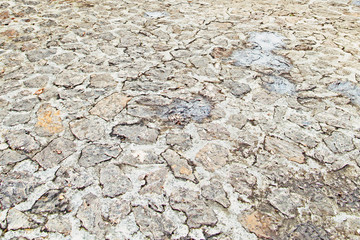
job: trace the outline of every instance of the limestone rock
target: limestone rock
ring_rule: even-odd
[[[203,165],[205,169],[211,172],[215,171],[215,170],[224,166],[225,166],[228,161],[229,155],[229,150],[226,148],[218,144],[213,143],[209,143],[203,147],[196,155],[196,159],[195,160]]]
[[[57,232],[62,234],[66,236],[70,234],[72,229],[71,222],[66,218],[61,216],[57,216],[54,218],[49,219],[45,226],[46,231],[51,232]]]
[[[117,81],[109,74],[94,74],[90,76],[90,86],[96,88],[105,88],[116,87],[117,83]]]
[[[123,194],[130,190],[132,186],[132,184],[129,178],[123,175],[118,166],[112,164],[100,169],[100,183],[102,184],[103,190],[103,194],[104,196],[113,197]]]
[[[77,150],[75,148],[76,146],[74,142],[64,138],[57,138],[52,141],[40,152],[36,154],[33,158],[33,160],[37,161],[43,168],[50,168],[60,165],[58,164]]]
[[[95,166],[96,164],[115,158],[121,153],[122,149],[118,145],[110,146],[112,145],[100,144],[91,144],[82,149],[80,159],[79,157],[79,162],[80,166],[87,167]]]
[[[131,207],[130,202],[116,198],[113,198],[111,202],[107,204],[106,208],[107,209],[102,211],[102,215],[104,219],[109,221],[113,224],[117,224],[126,216],[131,212]]]
[[[40,149],[40,145],[37,140],[33,137],[27,132],[23,130],[17,130],[19,131],[14,131],[8,132],[5,136],[5,138],[8,144],[13,150],[17,150],[21,151],[25,153],[32,153]]]
[[[281,212],[286,215],[286,216],[291,218],[296,216],[297,214],[297,207],[298,209],[302,205],[301,201],[297,195],[290,193],[289,189],[285,188],[279,188],[277,189],[273,189],[268,197],[269,202],[276,208]]]
[[[257,237],[267,239],[271,239],[276,238],[276,234],[273,229],[272,226],[274,224],[272,218],[258,211],[255,211],[250,214],[246,215],[239,219],[243,226],[247,228],[250,232],[254,233]]]
[[[31,228],[34,224],[31,223],[31,221],[28,216],[23,213],[20,211],[14,208],[13,208],[9,210],[7,217],[7,229],[10,230],[26,229]]]
[[[224,207],[227,208],[230,206],[230,202],[227,196],[227,194],[223,188],[222,184],[217,180],[211,180],[210,184],[206,185],[201,188],[201,195],[206,199],[211,200],[220,204]]]
[[[205,140],[227,140],[230,138],[230,134],[228,130],[223,126],[219,124],[215,123],[207,123],[209,124],[204,124],[199,126],[198,129],[198,133],[201,138]]]
[[[159,132],[157,129],[146,127],[148,126],[136,125],[129,125],[122,124],[115,126],[112,131],[111,135],[115,136],[121,139],[122,140],[139,144],[148,144],[156,142]]]
[[[53,189],[55,190],[50,190],[43,194],[34,204],[31,209],[31,212],[36,213],[60,213],[69,212],[70,210],[70,204],[69,200],[65,195],[65,191],[62,189]]]
[[[265,139],[265,149],[271,153],[275,153],[281,155],[287,159],[294,162],[301,163],[299,164],[305,163],[305,157],[304,157],[302,149],[293,143],[277,138],[269,136],[268,135]]]
[[[167,151],[161,154],[161,155],[166,161],[170,167],[175,177],[184,179],[196,182],[196,179],[193,173],[192,167],[191,167],[186,159],[182,157],[174,151],[170,149],[167,150]]]
[[[96,119],[92,119],[82,118],[80,119],[74,120],[70,122],[70,128],[72,132],[78,139],[83,140],[88,139],[86,140],[96,141],[102,139],[105,135],[105,131],[104,124],[100,121]]]
[[[334,132],[333,131],[332,135],[324,139],[324,141],[329,149],[333,152],[336,153],[343,153],[348,152],[354,149],[355,149],[355,147],[353,143],[351,138],[340,132],[336,132],[338,131]]]
[[[123,95],[119,93],[114,93],[104,98],[98,102],[96,104],[89,112],[90,112],[90,114],[96,115],[108,121],[112,119],[118,114],[126,107],[127,103],[131,98]]]

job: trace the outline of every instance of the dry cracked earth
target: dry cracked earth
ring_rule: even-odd
[[[344,0],[168,0],[1,0],[0,7],[0,239],[87,239],[238,239],[242,240],[269,239],[360,239],[360,180],[359,176],[360,156],[360,1]]]

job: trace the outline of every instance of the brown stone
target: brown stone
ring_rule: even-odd
[[[210,55],[214,58],[220,58],[229,57],[231,55],[232,51],[231,49],[227,49],[220,47],[215,47],[212,51]]]
[[[99,116],[105,120],[110,120],[123,110],[131,98],[118,93],[115,93],[108,96],[101,100],[90,110],[90,114]]]
[[[298,146],[293,143],[280,139],[273,137],[267,136],[265,140],[265,149],[271,153],[274,153],[282,155],[282,156],[291,161],[296,162],[301,164],[305,163],[305,160],[302,149]]]
[[[38,120],[35,126],[36,130],[39,135],[48,136],[54,135],[54,134],[62,132],[64,129],[60,115],[60,111],[48,104],[43,104],[40,108],[37,113],[37,118]]]
[[[9,12],[7,11],[2,11],[4,12],[0,12],[0,20],[6,19],[9,18]]]
[[[273,239],[273,238],[275,234],[273,230],[272,231],[271,226],[273,223],[272,219],[268,216],[265,215],[258,211],[254,211],[254,212],[241,218],[240,221],[244,227],[248,229],[250,232],[254,233],[257,237],[262,238],[269,239]]]
[[[227,163],[229,155],[229,150],[226,148],[220,145],[212,143],[210,143],[206,145],[197,153],[196,157],[196,161],[201,163],[204,167],[207,170],[212,172],[219,168],[223,167]]]
[[[8,30],[7,30],[1,33],[4,35],[10,38],[13,38],[19,35],[19,34],[16,30],[10,29]]]

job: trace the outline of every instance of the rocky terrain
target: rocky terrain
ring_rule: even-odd
[[[359,176],[360,156],[360,1],[344,0],[168,0],[1,0],[0,7],[0,239],[87,239],[203,239],[220,240],[291,239],[295,240],[336,239],[360,239],[360,180]]]

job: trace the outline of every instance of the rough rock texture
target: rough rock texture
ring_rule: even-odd
[[[331,0],[271,1],[267,0],[173,1],[143,0],[119,1],[113,0],[0,0],[0,239],[57,239],[61,240],[74,239],[229,239],[359,239],[360,179],[360,47],[360,0]]]

